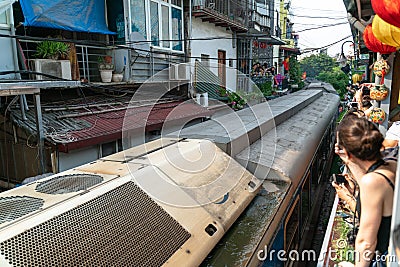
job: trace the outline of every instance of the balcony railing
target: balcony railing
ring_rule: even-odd
[[[256,12],[255,12],[253,16],[253,21],[258,24],[262,27],[267,27],[269,28],[271,24],[271,20],[270,16],[263,15]]]
[[[246,19],[247,15],[247,1],[217,0],[194,0],[193,5],[193,16],[201,18],[204,21],[208,21],[222,27],[229,27],[236,31],[247,31],[247,23]]]

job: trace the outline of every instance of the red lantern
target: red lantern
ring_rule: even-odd
[[[372,31],[372,26],[370,23],[365,29],[363,35],[363,39],[365,44],[368,49],[374,52],[378,52],[382,54],[389,54],[396,51],[396,47],[384,44],[376,38]]]
[[[385,21],[390,24],[400,28],[400,0],[372,0],[371,3],[375,13]]]

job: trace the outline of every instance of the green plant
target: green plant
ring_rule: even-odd
[[[69,50],[69,45],[63,42],[49,41],[43,41],[39,43],[38,44],[36,50],[35,56],[38,58],[49,59],[66,59],[68,58]]]
[[[99,56],[98,58],[99,66],[98,64],[99,70],[113,70],[114,68],[114,64],[112,64],[112,57],[110,56]]]
[[[222,87],[220,87],[219,92],[220,96],[227,96],[228,98],[228,103],[232,108],[233,109],[238,110],[243,109],[244,105],[246,105],[246,103],[245,99],[238,94],[234,92],[228,90]]]

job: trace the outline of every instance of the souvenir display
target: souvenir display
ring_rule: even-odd
[[[372,109],[369,115],[369,120],[373,122],[374,123],[382,124],[385,120],[386,115],[384,110],[376,107]]]
[[[370,98],[373,100],[381,101],[387,98],[389,91],[387,87],[383,84],[381,85],[376,85],[370,88]]]

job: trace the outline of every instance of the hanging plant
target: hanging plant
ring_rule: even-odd
[[[378,52],[382,54],[389,54],[396,51],[396,47],[384,44],[379,40],[377,39],[373,33],[371,24],[370,24],[366,26],[366,27],[363,34],[363,39],[365,44],[368,49],[374,52]]]
[[[370,88],[370,97],[372,100],[381,101],[387,98],[389,91],[387,87],[383,84],[381,85],[376,85]]]
[[[386,22],[381,18],[377,15],[375,15],[375,16],[372,23],[372,30],[375,37],[383,43],[398,48],[396,49],[400,48],[400,28],[397,27]]]
[[[382,78],[380,84],[383,84],[384,82],[384,76],[389,72],[390,68],[390,67],[386,60],[382,59],[380,59],[374,63],[374,72],[377,76]]]
[[[400,0],[372,0],[371,2],[373,9],[377,15],[383,19],[385,21],[390,24],[400,28]]]

